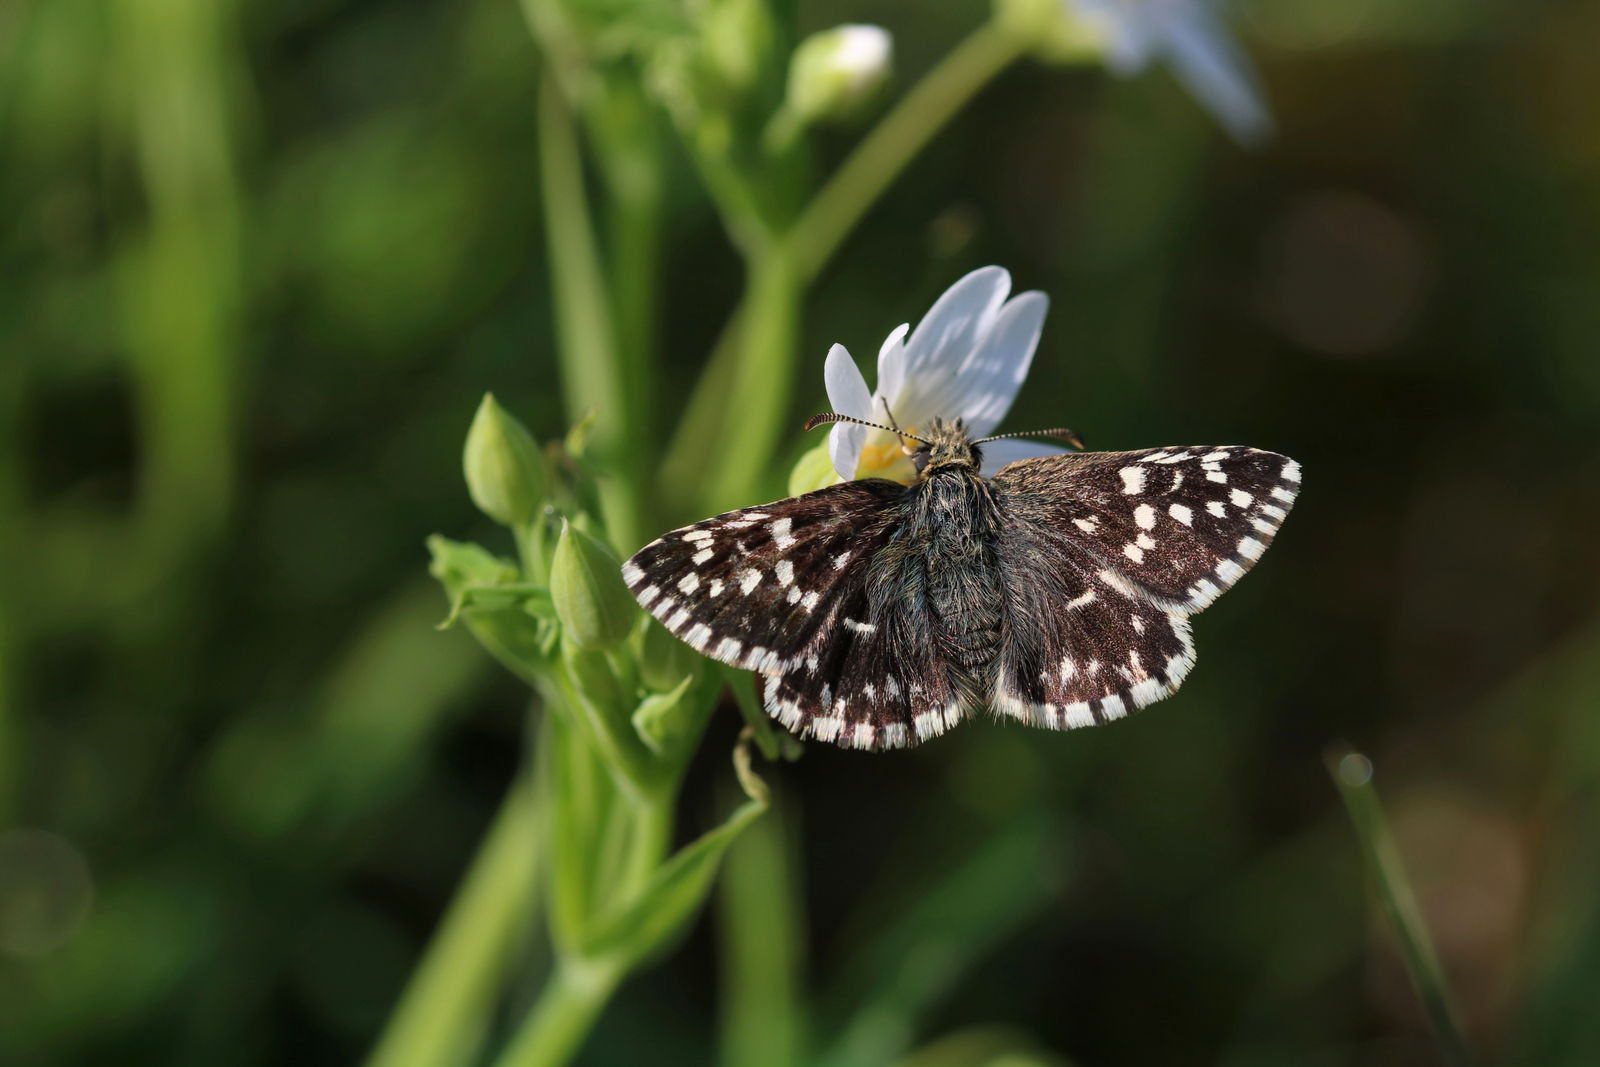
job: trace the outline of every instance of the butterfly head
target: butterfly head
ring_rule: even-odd
[[[931,422],[921,447],[908,453],[922,480],[939,470],[962,469],[976,473],[981,468],[982,458],[980,448],[970,440],[963,420],[958,418],[951,423],[935,417]]]

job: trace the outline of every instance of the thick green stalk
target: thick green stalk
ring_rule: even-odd
[[[749,262],[742,328],[738,331],[739,357],[728,400],[720,443],[704,481],[703,509],[713,513],[757,502],[773,453],[785,429],[784,420],[792,394],[802,292],[787,247],[777,243],[760,252]]]
[[[565,959],[559,963],[535,1005],[495,1063],[495,1067],[562,1067],[576,1054],[623,977],[624,969],[620,962]]]
[[[659,470],[657,486],[670,525],[694,520],[704,475],[715,454],[741,351],[739,338],[743,306],[742,302],[726,322],[680,418]]]
[[[537,815],[532,775],[524,772],[511,787],[444,919],[412,977],[368,1062],[368,1067],[458,1067],[473,1061],[488,1029],[501,980],[522,944],[536,912]]]
[[[135,381],[141,457],[137,555],[117,568],[130,596],[169,586],[176,576],[190,570],[222,527],[233,493],[232,396],[242,287],[239,264],[240,195],[234,170],[229,113],[234,4],[194,0],[155,4],[124,0],[112,6],[118,68],[126,79],[122,94],[131,123],[148,215],[142,234],[125,238],[117,262],[123,321]],[[140,629],[150,629],[148,609],[139,619]]]
[[[541,80],[538,117],[544,216],[563,390],[569,418],[575,421],[592,407],[599,411],[592,441],[603,467],[613,472],[600,486],[608,533],[618,548],[626,549],[638,543],[637,487],[629,477],[626,456],[633,450],[626,418],[627,407],[609,297],[587,201],[581,154],[572,115],[553,73],[547,70]]]
[[[792,251],[796,273],[805,285],[814,278],[868,210],[935,134],[988,82],[1024,52],[1025,41],[1004,32],[991,22],[975,30],[920,80],[872,130],[813,198],[792,229]]]
[[[724,860],[718,900],[721,970],[722,1067],[791,1067],[804,1059],[801,974],[804,934],[783,808],[780,803],[772,816],[753,822],[730,848]]]
[[[1371,783],[1372,767],[1367,757],[1346,748],[1329,753],[1327,764],[1356,830],[1372,881],[1384,912],[1401,947],[1407,970],[1431,1023],[1442,1058],[1453,1067],[1469,1067],[1477,1061],[1462,1031],[1443,972],[1380,802]]]

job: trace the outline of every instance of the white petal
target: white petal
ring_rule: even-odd
[[[825,382],[830,402],[834,412],[861,419],[873,419],[873,398],[855,362],[843,346],[835,344],[830,350],[825,363]],[[834,426],[829,438],[829,454],[835,468],[843,479],[854,479],[867,434],[867,428],[859,425],[841,423]]]
[[[858,367],[844,346],[835,343],[829,351],[825,364],[825,384],[829,400],[834,412],[860,419],[871,419],[873,410],[872,395]]]
[[[971,436],[980,437],[993,432],[1008,411],[1029,371],[1049,306],[1048,297],[1042,292],[1030,291],[1018,295],[1003,306],[994,323],[953,380],[946,404],[948,412],[965,419]]]
[[[1002,268],[992,265],[967,274],[944,292],[915,328],[905,345],[903,385],[897,396],[890,398],[896,405],[896,418],[904,425],[923,425],[934,416],[953,418],[955,413],[938,410],[923,403],[954,375],[992,323],[1011,286],[1010,275]]]
[[[900,393],[905,378],[905,348],[904,339],[909,329],[909,324],[902,324],[891,333],[881,345],[878,360],[878,372],[875,396],[894,404]]]
[[[1242,144],[1249,146],[1262,143],[1272,132],[1272,120],[1264,102],[1258,78],[1246,54],[1229,37],[1226,30],[1206,4],[1198,0],[1178,4],[1167,0],[1161,5],[1173,9],[1163,28],[1164,48],[1174,72],[1193,96]]]
[[[868,428],[857,424],[840,423],[834,425],[829,438],[829,454],[834,467],[842,479],[851,480],[855,478],[867,437],[869,432]]]
[[[980,446],[984,457],[980,472],[984,478],[992,477],[1005,465],[1018,460],[1062,453],[1065,449],[1041,441],[1013,438],[990,442]]]

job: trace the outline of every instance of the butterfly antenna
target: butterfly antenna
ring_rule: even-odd
[[[1000,439],[1039,437],[1053,438],[1066,441],[1080,451],[1090,451],[1074,430],[1063,428],[1054,428],[1040,431],[1025,431],[992,436],[981,439],[972,443],[979,444]]]
[[[882,425],[835,413],[828,413],[815,415],[808,419],[805,425],[805,430],[809,431],[820,425],[835,423],[853,423],[894,433],[903,438],[909,438],[931,446],[931,442],[917,436],[901,431],[894,427]]]

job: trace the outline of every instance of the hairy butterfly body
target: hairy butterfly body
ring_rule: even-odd
[[[1300,467],[1283,456],[1242,447],[1174,448],[1122,453],[1068,453],[1010,463],[989,480],[980,477],[981,453],[960,424],[934,421],[926,448],[913,456],[921,475],[911,487],[880,479],[847,482],[764,506],[733,511],[667,534],[629,559],[622,573],[635,598],[670,631],[710,658],[765,674],[764,704],[786,727],[802,735],[861,749],[899,748],[937,735],[982,708],[1046,728],[1071,728],[1113,720],[1174,692],[1195,661],[1187,617],[1205,608],[1254,564],[1274,536],[1299,490]]]

